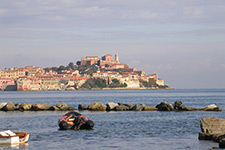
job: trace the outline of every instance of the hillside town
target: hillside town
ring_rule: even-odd
[[[164,84],[164,80],[158,78],[158,74],[147,75],[144,71],[138,70],[135,68],[130,68],[128,64],[120,63],[118,54],[116,54],[114,60],[112,55],[108,54],[100,58],[97,56],[87,56],[79,61],[77,61],[75,66],[72,62],[66,67],[62,66],[58,67],[40,68],[42,67],[31,66],[11,68],[3,70],[0,70],[0,90],[5,91],[23,91],[62,90],[74,90],[107,89],[163,89],[170,88]]]

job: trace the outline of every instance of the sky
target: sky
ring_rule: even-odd
[[[160,78],[164,80],[166,84],[174,88],[182,89],[195,88],[225,88],[225,0],[110,0],[18,0],[14,1],[4,0],[0,0],[0,70],[13,67],[22,67],[30,65],[41,67],[50,67],[64,65],[81,60],[81,57],[90,56],[97,56],[101,57],[108,53],[114,56],[118,52],[120,62],[129,64],[129,66],[145,71],[146,74],[158,73]]]

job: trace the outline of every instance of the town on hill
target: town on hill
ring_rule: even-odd
[[[87,56],[74,64],[75,63],[71,62],[66,66],[52,67],[43,68],[34,66],[29,66],[18,68],[11,68],[3,70],[0,70],[0,90],[9,91],[7,90],[28,91],[57,90],[76,90],[113,89],[169,89],[169,87],[164,84],[164,80],[158,78],[158,74],[147,75],[144,71],[138,70],[135,68],[130,68],[128,64],[120,63],[118,54],[116,54],[114,60],[112,55],[108,54],[100,58],[97,56]]]

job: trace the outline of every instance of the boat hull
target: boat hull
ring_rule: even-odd
[[[20,144],[27,143],[29,139],[29,133],[18,132],[14,132],[14,134],[12,135],[0,135],[0,143],[1,145],[14,144]]]

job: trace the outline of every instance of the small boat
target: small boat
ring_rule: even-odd
[[[23,132],[12,132],[11,130],[7,130],[5,131],[1,131],[0,134],[0,144],[20,144],[27,143],[29,139],[29,133]]]

